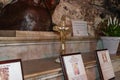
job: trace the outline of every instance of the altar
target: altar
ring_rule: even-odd
[[[60,53],[60,43],[58,34],[53,33],[55,32],[40,32],[18,31],[12,31],[12,35],[10,31],[9,34],[11,36],[6,36],[4,33],[4,36],[0,37],[0,60],[19,59],[23,60],[22,61],[22,64],[24,76],[25,80],[61,80],[63,79],[63,75],[61,66],[60,64],[55,62],[55,59],[59,57]],[[95,51],[97,48],[97,39],[94,38],[96,37],[74,37],[70,35],[68,35],[66,41],[66,53],[74,53],[79,52],[82,54],[85,67],[88,77],[88,79],[92,80],[99,79],[99,76],[98,71],[96,65],[95,55]],[[120,66],[119,60],[120,62],[119,56],[116,57],[116,55],[111,55],[112,61],[113,67],[114,65],[114,70],[116,74],[116,76],[119,76],[120,73],[118,72],[120,71],[119,64]],[[42,34],[44,33],[44,35]]]
[[[53,57],[58,57],[60,54],[60,43],[58,34],[57,34],[54,32],[48,32],[30,31],[1,31],[0,44],[0,60],[18,59],[18,58],[22,60],[24,65],[23,66],[28,69],[29,69],[27,64],[33,61],[34,64],[34,60],[40,60],[40,64],[42,60],[46,67],[48,65],[50,64],[44,63],[44,58],[46,62],[47,57],[48,59],[49,62],[49,57],[50,58],[55,58],[51,60],[52,64],[56,66],[57,64],[57,68],[51,65],[53,71],[57,69],[60,70],[60,65],[55,63],[55,59],[56,58]],[[71,35],[68,35],[66,39],[67,39],[66,44],[66,51],[67,53],[82,52],[80,53],[93,52],[95,50],[96,46],[96,40],[92,37],[71,37]],[[40,73],[41,75],[41,71],[40,72],[34,73],[29,73],[29,74],[25,71],[25,79],[26,77],[26,76]],[[43,68],[45,67],[41,66],[41,69],[42,70],[47,71],[47,69],[42,69]],[[51,67],[50,69],[48,68],[49,69],[48,72],[51,71]],[[36,69],[35,67],[33,70]],[[32,70],[31,67],[30,70]],[[25,65],[24,63],[25,61]],[[26,63],[27,61],[28,63]],[[25,70],[27,69],[23,69]],[[91,46],[92,45],[94,46]]]
[[[55,34],[55,32],[40,32],[32,31],[34,32],[26,31],[11,31],[13,32],[4,31],[4,33],[6,33],[12,36],[7,36],[3,35],[5,36],[0,37],[0,42],[1,40],[0,45],[1,49],[0,50],[1,54],[0,58],[1,60],[4,59],[9,59],[20,58],[24,61],[25,60],[37,59],[53,57],[57,57],[60,53],[60,43],[58,34]],[[83,53],[90,52],[94,51],[96,48],[96,41],[94,37],[73,37],[70,35],[68,35],[66,39],[66,53],[70,53],[79,52]],[[14,32],[14,36],[13,34]]]

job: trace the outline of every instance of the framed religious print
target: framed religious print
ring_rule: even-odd
[[[97,60],[98,68],[100,75],[101,80],[111,80],[115,79],[115,76],[112,64],[109,53],[108,49],[102,49],[100,50],[96,50],[96,54]]]
[[[21,63],[21,59],[13,59],[15,60],[10,60],[0,61],[0,80],[24,80],[23,73],[22,64]]]
[[[82,57],[80,53],[74,53],[70,54],[65,54],[60,56],[60,60],[62,67],[63,72],[65,80],[88,80],[87,77],[84,65]]]

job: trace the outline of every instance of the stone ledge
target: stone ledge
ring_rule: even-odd
[[[51,30],[51,32],[37,31],[19,31],[5,30],[0,30],[0,41],[56,41],[57,39],[57,42],[60,38],[58,33],[56,32],[52,32]],[[69,40],[73,40],[71,41],[78,40],[95,40],[95,37],[91,36],[84,37],[80,36],[82,37],[75,36],[77,37],[70,36],[72,35],[71,34],[67,35],[67,38],[65,39]]]

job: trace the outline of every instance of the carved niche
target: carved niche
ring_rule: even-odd
[[[0,18],[0,30],[22,30],[37,31],[51,31],[53,26],[52,19],[52,17],[51,16],[56,6],[59,2],[59,0],[13,0],[12,2],[8,4],[4,7],[1,9]]]

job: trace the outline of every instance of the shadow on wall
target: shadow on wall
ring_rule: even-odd
[[[38,31],[52,31],[53,24],[52,22],[52,18],[51,16],[54,11],[55,7],[58,5],[59,1],[60,0],[12,0],[10,3],[3,7],[2,8],[3,4],[1,2],[0,5],[0,10],[1,8],[0,17],[0,30],[21,30]]]

